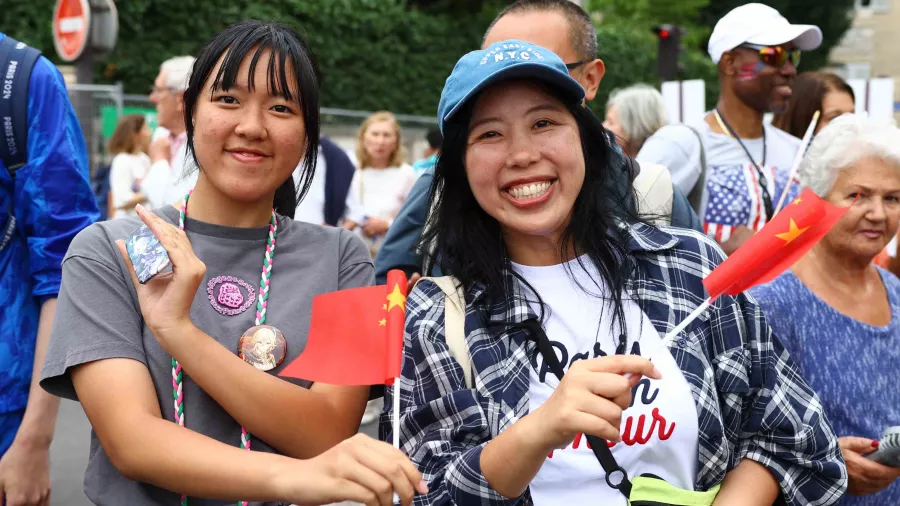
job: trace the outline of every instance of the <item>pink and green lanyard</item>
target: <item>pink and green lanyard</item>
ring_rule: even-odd
[[[267,303],[269,293],[275,249],[277,232],[277,217],[274,209],[272,209],[271,219],[260,283],[255,322],[254,326],[262,325],[266,323]],[[183,371],[181,366],[173,356],[171,360],[172,368],[174,407],[174,421],[180,426],[184,427]],[[180,209],[179,220],[179,229],[184,230],[187,204],[192,192],[189,192],[184,198]],[[251,447],[251,435],[245,428],[241,426],[241,448],[249,451]],[[186,496],[182,494],[181,501],[181,506],[187,506],[188,500]],[[245,501],[240,501],[240,505],[245,506],[249,503]]]

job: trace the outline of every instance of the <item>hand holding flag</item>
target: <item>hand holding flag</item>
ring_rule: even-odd
[[[387,285],[350,289],[319,295],[313,298],[311,323],[306,346],[301,355],[283,369],[279,375],[336,385],[393,385],[393,441],[395,448],[399,448],[399,381],[401,367],[407,288],[407,277],[400,269],[388,272]]]

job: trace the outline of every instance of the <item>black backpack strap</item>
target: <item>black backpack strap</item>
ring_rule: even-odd
[[[16,171],[27,162],[27,139],[28,119],[27,115],[29,82],[32,69],[41,53],[37,50],[15,40],[7,36],[0,43],[0,102],[0,121],[2,121],[2,142],[0,142],[0,157],[14,181]]]
[[[28,90],[31,72],[41,52],[7,36],[0,41],[0,160],[6,167],[11,177],[9,216],[0,236],[0,250],[4,249],[13,237],[16,226],[13,202],[15,195],[15,172],[27,162],[28,98]]]
[[[607,484],[612,488],[620,491],[626,498],[630,497],[632,486],[627,473],[617,462],[611,452],[606,441],[596,436],[585,434],[587,440],[595,456],[606,473]],[[559,360],[551,343],[546,335],[540,322],[534,319],[529,319],[518,325],[530,331],[531,336],[535,338],[538,349],[551,371],[561,381],[564,374],[563,367]],[[615,475],[621,475],[621,481],[614,481],[619,477]]]

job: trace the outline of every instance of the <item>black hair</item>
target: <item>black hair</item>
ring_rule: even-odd
[[[611,142],[608,134],[597,117],[579,101],[565,100],[558,90],[545,86],[549,92],[563,101],[578,125],[585,165],[585,175],[582,187],[574,203],[570,221],[563,233],[560,248],[561,257],[565,258],[574,250],[580,264],[584,254],[595,265],[601,279],[593,280],[597,291],[578,282],[568,264],[567,271],[580,288],[593,295],[602,295],[611,302],[615,322],[625,333],[625,322],[622,299],[625,282],[634,266],[627,248],[628,235],[621,225],[644,221],[633,212],[634,193],[624,166],[624,158]],[[441,271],[452,273],[467,290],[477,283],[484,285],[489,300],[488,305],[509,304],[513,299],[514,289],[505,282],[505,273],[510,272],[540,299],[535,290],[513,270],[502,236],[500,224],[480,207],[469,185],[465,164],[469,121],[477,98],[473,98],[444,125],[444,142],[436,165],[431,195],[434,208],[418,248],[439,251]]]
[[[426,134],[426,139],[429,145],[433,149],[439,149],[443,142],[443,136],[440,130],[436,128],[428,130]]]
[[[265,50],[272,50],[268,66],[267,88],[269,92],[300,104],[306,131],[306,143],[299,187],[295,189],[292,175],[275,191],[274,208],[280,215],[293,216],[298,203],[308,192],[315,170],[319,139],[319,72],[317,64],[305,40],[293,29],[285,25],[254,20],[248,20],[229,26],[220,32],[203,46],[193,66],[187,89],[184,93],[184,113],[187,136],[187,146],[195,165],[199,166],[194,147],[194,129],[193,120],[198,100],[213,70],[221,58],[222,64],[213,78],[212,89],[228,90],[235,85],[241,62],[252,53],[248,79],[250,91],[256,86],[254,75],[260,57]],[[289,83],[289,66],[296,78]]]
[[[569,24],[569,35],[570,43],[580,60],[591,61],[597,58],[597,35],[595,27],[589,13],[571,0],[519,0],[506,7],[494,18],[485,34],[485,37],[500,19],[509,14],[522,14],[532,12],[556,12],[564,16]]]

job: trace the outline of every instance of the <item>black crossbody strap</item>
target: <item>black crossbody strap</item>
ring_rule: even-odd
[[[617,462],[611,452],[605,440],[593,435],[584,434],[595,456],[606,473],[607,484],[612,488],[620,491],[626,498],[630,497],[632,486],[627,473]],[[528,319],[521,324],[535,340],[539,351],[552,372],[561,381],[564,374],[563,367],[558,358],[549,339],[544,331],[540,321],[533,319]],[[613,478],[617,475],[621,475],[621,481],[614,482]]]
[[[773,218],[774,214],[772,200],[768,190],[767,178],[763,172],[760,164],[756,162],[749,150],[731,126],[717,108],[713,110],[716,117],[726,129],[726,134],[737,142],[742,149],[752,165],[756,170],[760,185],[766,219],[767,222]],[[763,149],[762,160],[762,166],[765,166],[766,160],[766,138],[765,127],[763,127],[762,134]]]

